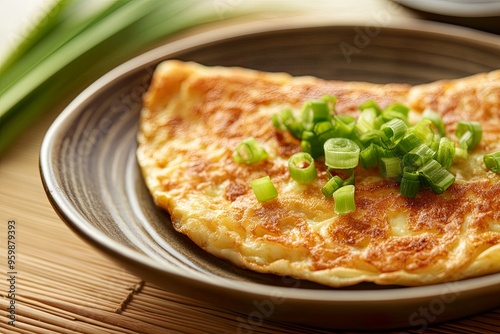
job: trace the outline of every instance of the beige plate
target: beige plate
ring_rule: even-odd
[[[500,299],[488,297],[500,293],[500,274],[451,283],[422,287],[381,287],[367,283],[344,289],[333,289],[292,279],[254,273],[236,268],[201,251],[185,237],[175,232],[170,225],[169,216],[155,207],[141,177],[135,157],[137,125],[141,94],[146,90],[154,67],[162,60],[172,58],[197,61],[207,65],[241,66],[269,71],[285,71],[295,75],[313,75],[325,78],[379,82],[421,83],[439,79],[459,77],[500,68],[500,40],[489,35],[442,25],[417,23],[368,29],[359,24],[340,24],[335,26],[284,20],[265,26],[253,23],[240,24],[230,29],[217,29],[173,42],[136,58],[114,70],[92,85],[67,107],[49,130],[43,143],[40,162],[42,179],[49,199],[60,216],[75,233],[136,275],[173,292],[208,301],[241,313],[240,329],[250,332],[264,319],[295,322],[337,329],[387,329],[413,326],[422,329],[432,322],[454,319],[500,306]]]

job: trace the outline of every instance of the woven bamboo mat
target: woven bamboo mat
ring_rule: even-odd
[[[56,115],[49,115],[24,134],[2,158],[0,165],[0,213],[1,217],[0,248],[0,332],[5,333],[230,333],[247,332],[238,320],[241,314],[167,292],[145,282],[115,265],[77,237],[54,213],[43,191],[38,170],[38,151],[45,132]],[[500,309],[495,311],[454,322],[428,328],[425,333],[489,333],[500,332]],[[9,325],[9,289],[6,241],[8,220],[16,222],[15,305],[16,326]],[[282,323],[267,322],[254,329],[253,333],[328,333],[320,330]],[[420,333],[421,331],[408,330],[404,333]]]

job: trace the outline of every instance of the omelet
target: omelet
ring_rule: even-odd
[[[500,272],[500,176],[485,167],[482,158],[485,154],[500,150],[500,70],[468,77],[413,86],[404,84],[381,84],[324,80],[310,76],[294,77],[285,73],[272,73],[234,67],[208,67],[197,63],[168,60],[158,66],[143,100],[138,133],[137,158],[147,186],[156,204],[169,213],[173,227],[204,250],[239,267],[258,272],[294,277],[333,287],[341,287],[367,282],[383,285],[417,286],[457,280]],[[397,102],[410,107],[410,119],[418,121],[429,107],[441,116],[448,132],[453,133],[460,120],[480,121],[483,131],[482,141],[470,152],[470,158],[455,162],[450,170],[456,180],[445,192],[438,194],[423,188],[413,199],[401,195],[398,181],[381,177],[377,170],[356,168],[355,192],[356,210],[340,215],[335,212],[332,198],[325,197],[321,190],[328,178],[328,171],[319,159],[317,163],[317,178],[307,185],[292,180],[288,167],[289,156],[301,151],[301,140],[273,125],[271,117],[284,109],[299,110],[305,102],[325,95],[336,96],[336,112],[341,115],[359,116],[359,105],[370,99],[383,107]],[[267,151],[267,158],[255,164],[242,164],[233,159],[234,150],[241,141],[252,136]],[[275,199],[260,203],[249,185],[251,181],[269,175],[278,193]]]

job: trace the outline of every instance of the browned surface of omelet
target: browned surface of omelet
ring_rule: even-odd
[[[486,170],[482,160],[484,153],[500,150],[500,71],[454,80],[442,81],[413,87],[402,84],[377,84],[320,80],[312,77],[294,77],[281,73],[266,73],[237,68],[205,67],[199,64],[168,61],[159,66],[144,100],[140,123],[138,157],[147,185],[158,205],[169,212],[175,228],[185,234],[206,251],[242,267],[261,272],[292,276],[336,287],[367,281],[384,284],[420,285],[500,272],[500,176]],[[318,178],[310,185],[300,185],[291,179],[287,167],[288,156],[300,150],[300,142],[289,134],[273,127],[270,117],[286,106],[298,111],[304,101],[321,97],[326,94],[337,96],[337,112],[357,115],[359,104],[371,99],[383,106],[396,102],[407,104],[412,110],[412,117],[417,120],[424,108],[431,108],[442,115],[449,133],[454,133],[456,123],[461,119],[481,121],[484,133],[482,142],[472,153],[468,161],[455,164],[451,169],[457,180],[444,194],[437,195],[427,190],[421,191],[414,200],[399,195],[399,186],[395,181],[382,179],[377,170],[356,169],[356,212],[340,216],[334,213],[333,200],[324,198],[321,188],[327,179],[325,166],[318,160]],[[241,140],[253,135],[264,147],[270,156],[265,161],[250,166],[235,162],[232,157],[234,149]],[[268,174],[278,190],[278,198],[265,203],[258,203],[248,182]]]

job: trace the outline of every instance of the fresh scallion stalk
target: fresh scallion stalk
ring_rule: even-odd
[[[14,50],[0,66],[0,125],[2,136],[0,143],[0,155],[4,152],[7,148],[22,131],[44,113],[68,102],[90,83],[106,72],[126,60],[157,45],[166,38],[177,32],[205,23],[221,20],[221,14],[211,2],[195,0],[144,0],[138,1],[126,0],[103,2],[95,1],[101,5],[91,11],[81,10],[88,1],[66,0],[58,0],[45,14]],[[269,10],[277,10],[273,5],[248,6],[242,4],[224,12],[224,19]],[[299,3],[286,7],[293,10],[301,9]]]

